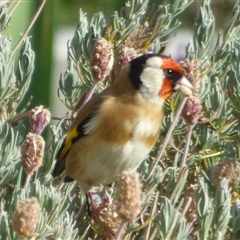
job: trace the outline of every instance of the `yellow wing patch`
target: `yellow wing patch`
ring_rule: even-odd
[[[78,136],[79,134],[77,130],[77,128],[74,128],[72,129],[68,132],[64,142],[62,145],[61,149],[59,151],[57,158],[58,161],[62,160],[70,149],[72,145],[72,140]]]

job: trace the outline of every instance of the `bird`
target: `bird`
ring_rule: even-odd
[[[192,95],[195,90],[193,86],[185,77],[179,63],[167,56],[159,54],[144,54],[130,61],[123,69],[114,83],[99,93],[95,95],[83,106],[79,110],[57,154],[54,168],[52,174],[53,177],[58,177],[65,171],[65,182],[77,181],[82,191],[86,193],[95,187],[106,186],[112,184],[123,171],[135,171],[151,151],[158,139],[161,128],[164,115],[164,102],[176,91],[182,92],[186,95]]]

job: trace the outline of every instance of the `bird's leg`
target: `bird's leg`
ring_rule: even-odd
[[[92,217],[91,210],[92,210],[91,207],[92,199],[91,192],[90,191],[86,193],[86,199],[87,209],[89,217]]]

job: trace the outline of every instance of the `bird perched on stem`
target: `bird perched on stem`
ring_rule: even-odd
[[[87,192],[95,186],[107,185],[115,181],[117,175],[124,171],[135,170],[149,153],[157,141],[161,127],[164,114],[164,102],[171,96],[174,91],[181,91],[186,95],[190,95],[194,92],[194,88],[184,76],[181,68],[179,64],[167,56],[156,54],[146,54],[136,58],[127,64],[115,82],[110,86],[100,93],[94,96],[80,109],[69,130],[63,143],[58,152],[54,169],[52,175],[56,177],[66,171],[65,183],[75,180],[80,184],[82,191]]]

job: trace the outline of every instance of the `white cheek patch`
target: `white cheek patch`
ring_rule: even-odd
[[[140,92],[145,100],[146,100],[151,103],[158,104],[160,99],[159,97],[159,93],[162,86],[164,77],[165,77],[162,70],[160,69],[160,65],[158,68],[147,67],[145,68],[140,76],[140,78],[142,82],[142,84],[140,88]]]
[[[159,96],[159,93],[162,87],[163,81],[164,80],[165,76],[161,68],[162,64],[162,60],[161,58],[156,56],[157,57],[152,57],[147,60],[145,67],[140,77],[142,84],[140,87],[140,94],[141,92],[143,98],[149,102],[153,104],[162,104],[162,102]]]
[[[162,70],[159,68],[154,68],[146,67],[143,71],[141,75],[140,76],[141,81],[143,82],[143,86],[148,89],[148,91],[153,93],[158,94],[159,91],[161,87],[164,77],[165,77]]]

